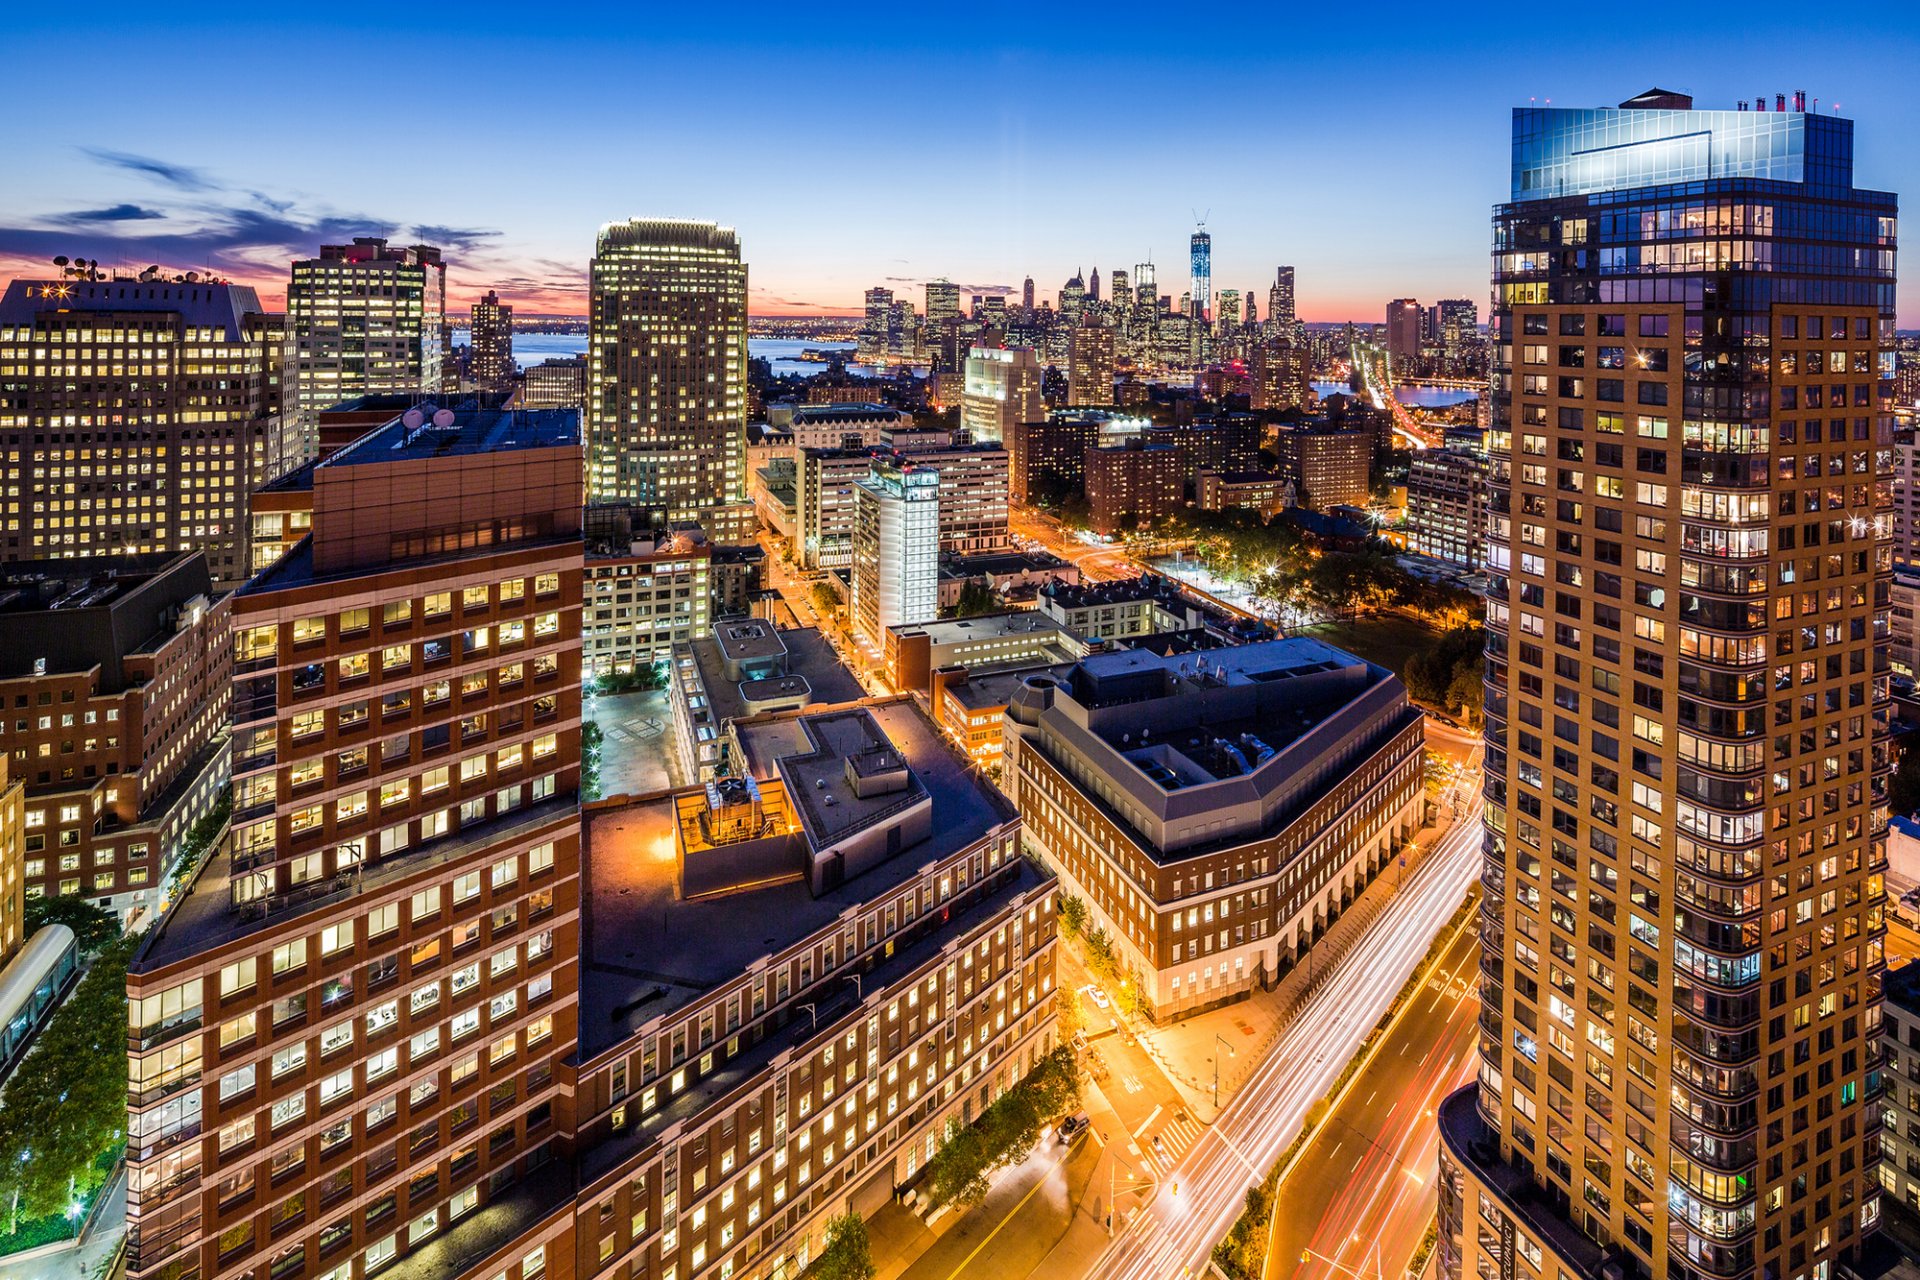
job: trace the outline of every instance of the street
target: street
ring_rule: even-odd
[[[1478,931],[1471,925],[1459,931],[1422,989],[1382,1041],[1368,1067],[1356,1077],[1276,1194],[1266,1269],[1267,1280],[1332,1280],[1351,1271],[1396,1276],[1403,1274],[1436,1210],[1434,1180],[1438,1143],[1433,1111],[1441,1099],[1474,1076],[1478,1005],[1476,990]]]
[[[1097,582],[1134,577],[1143,570],[1122,547],[1087,543],[1061,527],[1057,521],[1030,508],[1014,506],[1009,510],[1009,529],[1015,536],[1031,539],[1059,558],[1071,562],[1079,569],[1084,581]]]

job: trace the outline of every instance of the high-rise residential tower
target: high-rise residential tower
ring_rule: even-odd
[[[1275,282],[1269,287],[1267,324],[1273,334],[1290,342],[1297,342],[1297,318],[1295,292],[1295,269],[1291,266],[1279,266],[1277,270]]]
[[[888,627],[930,621],[939,615],[940,471],[897,459],[875,458],[868,477],[856,482],[850,614],[859,634],[878,651],[883,651]]]
[[[1032,277],[1028,276],[1024,281],[1022,291],[1022,304],[1023,314],[1030,319],[1035,311],[1036,301],[1035,283]]]
[[[746,502],[745,469],[747,269],[735,230],[707,222],[637,218],[601,228],[591,269],[589,383],[586,435],[589,496],[594,502],[623,502],[650,511],[658,521],[721,518],[721,509]]]
[[[510,388],[517,368],[513,356],[513,306],[500,302],[497,292],[490,291],[474,304],[470,312],[471,371],[474,381],[485,391],[503,391]]]
[[[1395,299],[1389,303],[1386,312],[1386,347],[1391,360],[1409,362],[1417,360],[1420,352],[1423,324],[1423,311],[1416,299]]]
[[[1192,233],[1190,244],[1191,303],[1188,311],[1196,322],[1204,325],[1213,319],[1211,280],[1211,236],[1203,227]]]
[[[289,395],[302,458],[312,456],[318,447],[318,413],[343,401],[368,393],[438,395],[442,390],[445,356],[445,268],[440,249],[423,245],[393,247],[382,237],[356,237],[350,245],[323,245],[319,257],[293,262],[287,296],[287,325],[292,343]]]
[[[958,285],[944,279],[927,282],[924,289],[926,318],[930,323],[938,323],[947,320],[956,320],[961,316],[960,289]]]
[[[1886,863],[1889,359],[1894,323],[1896,198],[1852,185],[1853,122],[1803,111],[1696,111],[1687,97],[1655,90],[1612,109],[1522,108],[1513,111],[1511,198],[1494,211],[1484,874],[1480,1080],[1442,1105],[1441,1274],[1526,1274],[1809,1279],[1850,1274],[1881,1219],[1879,1032]]]
[[[1068,385],[1068,404],[1073,405],[1105,405],[1113,403],[1116,350],[1116,331],[1105,324],[1089,323],[1074,329],[1069,336]]]
[[[281,378],[287,355],[282,318],[263,314],[254,289],[190,276],[164,278],[16,280],[0,302],[0,562],[204,550],[216,584],[236,585],[247,577],[247,495],[304,460],[298,437],[284,425]]]

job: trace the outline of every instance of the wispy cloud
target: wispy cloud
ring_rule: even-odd
[[[57,215],[60,220],[86,223],[131,221],[161,219],[167,216],[160,211],[128,203],[123,203],[100,209],[73,211]]]
[[[217,185],[199,169],[128,153],[94,148],[82,148],[83,152],[101,163],[132,172],[140,173],[180,190],[195,191],[212,190]]]

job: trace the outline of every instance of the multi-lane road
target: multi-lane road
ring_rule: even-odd
[[[1328,970],[1315,995],[1283,1034],[1266,1059],[1166,1175],[1145,1210],[1127,1225],[1088,1273],[1100,1280],[1164,1280],[1203,1273],[1210,1252],[1243,1207],[1245,1190],[1269,1170],[1299,1132],[1311,1105],[1327,1095],[1369,1030],[1377,1024],[1444,924],[1457,911],[1480,866],[1480,799],[1470,796],[1458,820],[1392,899],[1370,931],[1367,946],[1352,948]]]
[[[1471,923],[1459,930],[1419,991],[1408,1001],[1369,1061],[1332,1110],[1276,1194],[1265,1280],[1335,1280],[1353,1273],[1403,1276],[1434,1215],[1438,1144],[1435,1108],[1448,1094],[1472,1078],[1476,1064],[1478,932]]]

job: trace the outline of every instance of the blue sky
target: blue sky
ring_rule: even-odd
[[[855,307],[866,285],[946,276],[967,286],[1017,286],[1029,272],[1048,295],[1074,270],[1155,260],[1163,293],[1185,286],[1185,239],[1199,210],[1214,236],[1216,289],[1263,289],[1279,262],[1297,266],[1301,310],[1309,319],[1378,318],[1388,298],[1485,297],[1489,206],[1506,192],[1508,109],[1536,98],[1571,105],[1611,104],[1653,85],[1694,93],[1703,107],[1800,88],[1857,120],[1856,182],[1897,192],[1920,184],[1920,92],[1911,88],[1920,12],[1895,5],[1835,10],[1763,2],[1726,10],[1655,6],[1608,25],[1575,6],[1540,6],[1516,24],[1511,6],[1024,6],[431,4],[266,17],[258,4],[137,5],[108,0],[92,6],[36,6],[0,21],[12,120],[0,200],[0,265],[11,276],[60,251],[121,265],[212,266],[279,294],[288,258],[360,229],[446,243],[456,302],[496,284],[526,310],[574,310],[598,225],[631,215],[707,217],[740,229],[760,313]],[[1920,291],[1902,286],[1902,325],[1920,326]],[[1873,32],[1839,25],[1856,14],[1881,21]]]

